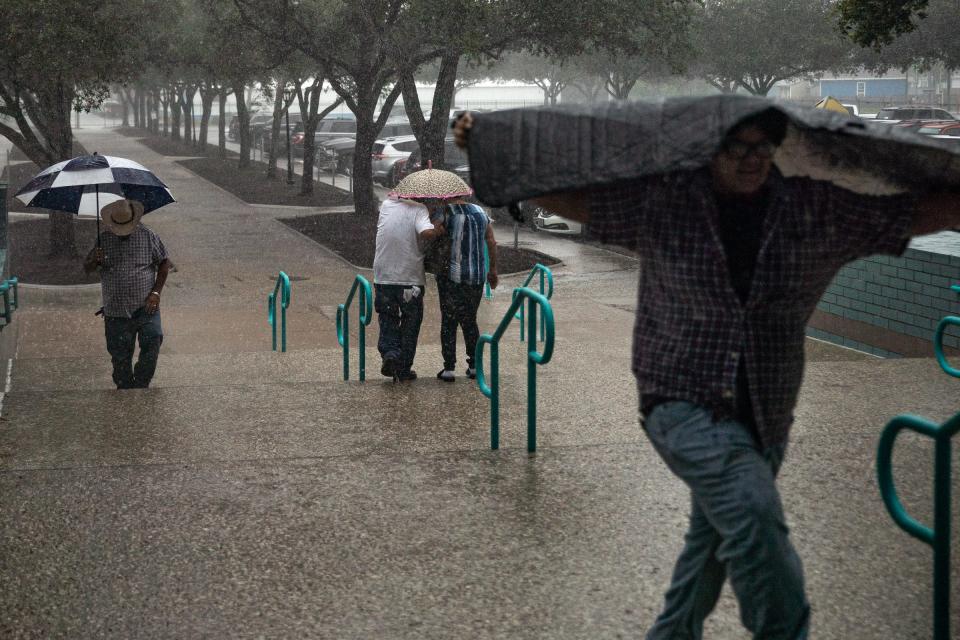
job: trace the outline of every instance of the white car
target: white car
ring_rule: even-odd
[[[581,223],[556,215],[540,207],[533,208],[536,213],[534,220],[536,227],[541,230],[559,234],[578,235],[582,233],[582,227]]]
[[[388,187],[396,186],[398,162],[405,162],[412,152],[418,148],[418,143],[415,136],[411,135],[384,138],[376,141],[372,151],[372,176],[374,181],[380,182]]]

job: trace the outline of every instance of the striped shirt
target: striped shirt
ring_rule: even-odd
[[[450,265],[448,276],[451,281],[464,284],[477,285],[483,284],[486,279],[486,267],[484,257],[484,251],[486,232],[490,219],[481,207],[475,204],[449,204],[447,214],[447,226],[450,239]]]
[[[742,302],[733,285],[719,232],[718,209],[708,170],[674,173],[601,188],[592,193],[589,233],[598,240],[636,250],[641,261],[633,350],[633,368],[640,394],[692,401],[725,414],[735,410],[738,369],[746,365],[747,389],[754,413],[761,447],[787,442],[803,372],[805,325],[837,271],[848,261],[876,253],[899,255],[906,249],[915,200],[911,195],[871,196],[856,194],[826,182],[800,178],[783,178],[774,168],[768,182],[761,246],[746,300]]]
[[[104,315],[108,317],[131,317],[136,310],[144,306],[146,299],[155,283],[158,265],[168,258],[167,251],[156,233],[141,224],[129,236],[123,237],[118,236],[109,231],[105,231],[100,234],[100,243],[105,255],[105,262],[100,271]]]

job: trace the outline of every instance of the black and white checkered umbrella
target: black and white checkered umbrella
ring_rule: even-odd
[[[136,162],[124,158],[94,154],[61,162],[49,167],[38,174],[15,195],[27,206],[51,209],[70,212],[99,219],[99,211],[108,204],[125,198],[142,202],[145,213],[175,201],[165,184],[150,171]]]

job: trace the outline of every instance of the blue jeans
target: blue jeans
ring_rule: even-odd
[[[113,366],[113,380],[118,389],[147,388],[155,372],[159,352],[163,339],[160,310],[150,315],[141,306],[130,318],[120,317],[104,317],[107,349],[111,357]],[[135,366],[131,363],[138,338],[140,347],[139,357]]]
[[[704,618],[713,610],[728,574],[740,607],[741,621],[757,640],[803,640],[808,636],[809,610],[800,560],[791,543],[775,479],[785,452],[785,446],[775,446],[761,452],[749,430],[734,419],[715,420],[710,410],[686,401],[670,401],[657,405],[644,420],[644,428],[655,449],[670,468],[691,489],[692,503],[689,528],[665,598],[665,606],[646,639],[701,639]]]
[[[378,344],[378,350],[384,359],[391,358],[397,362],[396,373],[402,376],[410,372],[415,356],[423,312],[423,297],[424,287],[419,286],[419,296],[404,300],[404,291],[416,286],[375,284],[374,308],[377,313],[380,330]]]

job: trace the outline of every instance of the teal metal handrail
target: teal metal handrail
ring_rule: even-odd
[[[484,265],[485,273],[489,274],[489,252],[486,244],[483,245]],[[485,292],[484,296],[487,300],[491,300],[493,297],[492,290],[490,286],[489,282],[485,282]]]
[[[943,370],[949,375],[960,378],[960,370],[951,366],[947,358],[944,349],[943,340],[947,326],[954,325],[960,327],[960,317],[954,316],[946,316],[939,322],[934,335],[934,348],[936,359]],[[960,295],[960,284],[950,286],[952,290]]]
[[[12,323],[12,317],[13,311],[19,308],[18,285],[18,277],[12,277],[0,283],[0,291],[3,297],[3,310],[2,317],[4,321],[0,328],[4,327]],[[10,295],[11,290],[13,293],[12,301]]]
[[[480,336],[475,351],[475,362],[478,386],[483,394],[491,400],[491,449],[495,450],[499,448],[499,341],[513,319],[518,308],[522,308],[525,298],[530,308],[527,318],[529,324],[529,343],[527,355],[528,365],[527,379],[528,383],[527,395],[527,451],[533,453],[536,449],[536,365],[546,365],[552,357],[554,346],[554,318],[552,308],[547,297],[528,288],[516,288],[513,292],[513,301],[493,335],[487,334]],[[543,351],[537,352],[536,336],[537,316],[537,306],[542,308],[542,316],[545,320],[545,331]],[[485,343],[490,343],[491,355],[491,384],[487,385],[483,367],[483,353]]]
[[[889,513],[897,525],[910,535],[931,546],[934,554],[934,605],[933,640],[948,640],[950,636],[950,540],[951,510],[951,439],[960,429],[960,413],[940,426],[916,416],[905,415],[896,417],[887,424],[883,431],[879,442],[877,456],[877,475],[882,499]],[[891,459],[895,439],[904,428],[934,438],[935,444],[934,488],[934,526],[932,530],[916,521],[907,514],[896,492],[893,479]]]
[[[343,380],[349,380],[349,320],[348,311],[358,287],[363,287],[363,293],[358,304],[359,310],[359,381],[365,381],[365,327],[371,323],[373,307],[371,286],[365,278],[358,274],[355,278],[345,302],[337,307],[336,322],[338,343],[343,347]]]
[[[554,287],[552,273],[549,268],[537,262],[533,267],[525,280],[519,287],[524,288],[531,282],[535,275],[539,274],[539,293],[545,296],[548,300],[552,298]],[[524,341],[525,335],[524,308],[522,305],[516,316],[520,321],[520,341]],[[545,318],[541,315],[540,332],[540,340],[544,340],[545,325]],[[545,292],[545,280],[548,285]]]
[[[945,332],[948,326],[953,325],[960,327],[960,317],[954,316],[946,316],[939,322],[935,332],[934,341],[934,348],[937,361],[943,370],[949,375],[960,378],[960,370],[951,366],[948,360],[944,350],[943,340]]]
[[[274,291],[268,297],[268,321],[272,328],[272,350],[277,351],[277,345],[276,308],[278,290],[280,292],[281,318],[281,352],[286,352],[286,311],[290,303],[290,282],[289,278],[285,272],[280,271],[275,286]]]

